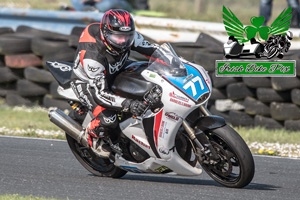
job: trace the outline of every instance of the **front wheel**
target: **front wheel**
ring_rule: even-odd
[[[219,159],[215,162],[211,160],[209,161],[205,158],[199,159],[199,161],[204,170],[208,173],[209,176],[219,183],[227,187],[236,188],[241,188],[246,186],[250,183],[254,176],[255,168],[253,157],[247,145],[237,132],[232,128],[228,125],[212,130],[205,132],[206,135],[212,146],[216,152]]]

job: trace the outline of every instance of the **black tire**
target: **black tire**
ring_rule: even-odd
[[[254,97],[255,95],[255,91],[247,86],[245,83],[241,82],[237,83],[232,83],[230,84],[226,87],[227,95],[228,98],[234,100],[238,100],[243,99],[247,97]]]
[[[105,159],[97,157],[90,149],[84,147],[66,133],[66,138],[69,146],[72,152],[81,165],[94,175],[104,177],[120,178],[123,176],[128,172],[115,166],[114,165],[109,159]]]
[[[0,35],[8,33],[13,33],[14,32],[12,28],[8,27],[1,27],[0,30]]]
[[[62,110],[70,110],[68,111],[72,110],[72,109],[69,103],[65,100],[51,98],[50,96],[46,95],[45,95],[43,99],[43,106],[47,108],[54,107],[58,108]]]
[[[213,73],[211,73],[212,84],[214,88],[223,88],[227,86],[227,85],[231,83],[235,83],[239,81],[239,79],[234,77],[216,77],[215,72]]]
[[[68,40],[62,39],[58,39],[50,37],[46,37],[42,36],[44,37],[38,37],[32,40],[31,45],[31,49],[33,53],[39,56],[43,56],[46,54],[58,51],[61,49],[69,47],[68,46]]]
[[[197,39],[195,43],[199,45],[202,45],[211,49],[223,49],[223,43],[213,37],[212,37],[209,35],[204,33],[200,33],[200,34]]]
[[[290,90],[296,88],[300,88],[300,78],[298,77],[272,77],[271,80],[272,85],[273,89],[274,89],[278,91],[285,91]]]
[[[16,83],[12,83],[8,84],[0,84],[0,97],[4,97],[4,98],[9,94],[16,94]]]
[[[251,97],[247,97],[244,101],[243,106],[244,104],[245,110],[245,112],[250,115],[257,115],[270,116],[270,109],[269,105],[255,99]]]
[[[59,85],[57,81],[53,81],[52,83],[51,81],[50,88],[50,94],[53,98],[60,99],[64,99],[66,98],[58,94],[57,89]]]
[[[174,49],[175,48],[179,47],[182,48],[192,48],[196,49],[203,48],[206,46],[202,44],[199,44],[198,42],[198,44],[194,42],[173,42],[175,43],[170,43]]]
[[[0,40],[0,54],[5,55],[17,54],[22,53],[27,53],[31,52],[31,48],[30,47],[31,43],[31,39],[28,38],[14,37],[14,32],[13,34],[5,35],[1,35]]]
[[[290,93],[291,92],[280,92],[275,90],[271,88],[258,88],[256,91],[257,99],[262,102],[266,103],[277,102],[289,102],[291,100]]]
[[[286,120],[284,123],[284,125],[285,129],[293,131],[300,131],[300,120]]]
[[[227,99],[227,97],[226,90],[224,89],[212,88],[212,92],[211,95],[210,100]]]
[[[293,89],[291,92],[291,99],[294,104],[300,105],[300,89]]]
[[[296,62],[296,74],[299,78],[300,74],[300,61],[299,54],[297,50],[292,51],[293,50],[289,50],[288,54],[291,52],[294,54],[290,56],[288,56],[287,59],[285,54],[285,58],[288,60],[295,60]]]
[[[69,47],[73,47],[77,48],[79,42],[79,38],[81,37],[74,35],[70,35],[69,39],[68,40],[68,45]]]
[[[215,61],[223,59],[223,54],[209,53],[205,53],[202,51],[196,51],[194,54],[193,60],[191,60],[197,64],[201,65],[206,71],[210,72],[214,72],[215,70]]]
[[[183,57],[185,59],[189,61],[192,61],[193,62],[195,52],[199,50],[197,48],[183,47],[173,46],[174,49],[176,53],[179,57]]]
[[[29,97],[42,96],[47,94],[48,92],[48,91],[45,86],[41,84],[37,84],[28,80],[24,79],[22,79],[17,81],[17,90],[18,94],[24,97]]]
[[[10,83],[15,81],[19,79],[18,76],[15,75],[10,68],[6,67],[1,67],[0,70],[0,83]]]
[[[272,102],[270,106],[270,110],[272,118],[279,121],[290,120],[299,120],[300,118],[300,107],[292,103],[282,103]]]
[[[43,59],[43,65],[46,69],[46,61],[54,60],[58,61],[73,62],[75,57],[75,54],[76,50],[72,48],[68,47],[68,48],[61,49],[56,52],[49,53],[44,56]]]
[[[12,106],[18,106],[22,105],[29,106],[33,106],[34,104],[31,100],[23,97],[15,93],[8,93],[6,96],[6,101],[7,105]]]
[[[261,87],[266,88],[270,88],[272,87],[271,83],[271,79],[267,77],[244,77],[242,78],[244,83],[249,87],[254,88],[259,88]]]
[[[59,39],[63,39],[67,40],[69,36],[69,35],[62,34],[54,32],[48,31],[37,29],[28,26],[20,25],[22,26],[18,26],[16,30],[16,33],[20,33],[29,35],[33,38],[38,37],[49,37]]]
[[[244,112],[231,110],[229,113],[230,122],[233,126],[237,127],[242,126],[249,127],[253,127],[254,123],[254,118],[246,113]]]
[[[228,113],[230,112],[222,112],[218,111],[214,105],[213,105],[209,107],[209,111],[214,115],[216,115],[224,118],[226,122],[230,122],[230,118]]]
[[[264,128],[272,130],[277,129],[282,129],[283,127],[283,125],[279,122],[271,118],[262,116],[260,115],[256,115],[254,119],[254,126],[257,127],[264,127]]]
[[[255,166],[254,162],[253,157],[247,145],[237,132],[232,128],[228,125],[206,132],[205,133],[218,155],[221,160],[220,164],[216,164],[215,166],[208,164],[206,164],[200,161],[201,166],[207,173],[211,177],[216,181],[221,184],[227,187],[234,188],[241,188],[247,186],[252,180],[254,176],[255,170]]]
[[[48,71],[41,69],[39,69],[35,67],[26,67],[24,71],[24,75],[26,79],[34,82],[43,83],[50,83],[55,80],[51,73]]]
[[[78,36],[78,39],[86,27],[75,26],[74,29],[73,27],[70,35]]]

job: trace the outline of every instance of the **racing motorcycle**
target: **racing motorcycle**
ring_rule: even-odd
[[[292,32],[288,31],[284,34],[286,35],[272,35],[272,36],[268,38],[267,42],[264,45],[264,49],[263,56],[265,56],[269,59],[274,58],[272,57],[277,57],[281,59],[282,59],[285,53],[287,53],[291,45],[290,40],[294,39],[293,38],[293,36]]]
[[[171,45],[167,43],[160,46],[154,53],[153,58],[158,58],[147,62],[134,62],[126,67],[115,79],[111,89],[117,94],[124,97],[141,100],[148,102],[149,108],[140,116],[133,116],[128,113],[118,113],[119,127],[114,132],[115,138],[102,138],[112,148],[112,154],[108,159],[97,156],[88,144],[87,138],[83,136],[86,126],[93,118],[93,114],[83,106],[72,90],[70,81],[72,70],[72,63],[52,61],[47,61],[47,67],[59,83],[58,93],[68,99],[74,109],[67,115],[59,109],[49,111],[49,120],[66,132],[66,139],[73,153],[82,166],[95,175],[117,178],[124,176],[127,172],[142,173],[157,173],[161,174],[174,173],[178,175],[193,176],[201,175],[203,168],[209,176],[219,183],[227,187],[240,188],[247,186],[253,178],[255,169],[252,155],[247,145],[236,131],[227,124],[224,119],[218,116],[211,115],[206,106],[212,90],[211,80],[204,68],[177,56]],[[149,94],[158,96],[161,101],[153,106],[147,98]]]

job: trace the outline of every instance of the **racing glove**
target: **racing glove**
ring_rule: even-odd
[[[135,100],[127,99],[122,102],[122,111],[125,112],[131,112],[133,115],[138,116],[144,113],[144,112],[147,108],[148,107],[147,104],[141,101]]]

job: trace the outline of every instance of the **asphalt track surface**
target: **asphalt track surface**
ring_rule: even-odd
[[[209,177],[205,172],[201,175],[196,177],[189,177],[165,175],[141,174],[127,173],[122,179],[113,179],[94,176],[81,166],[75,158],[68,147],[66,141],[23,138],[19,138],[0,136],[0,194],[13,194],[30,195],[42,197],[65,199],[104,199],[108,200],[113,199],[139,199],[144,200],[153,199],[158,200],[173,199],[203,199],[208,200],[223,199],[255,199],[264,200],[268,199],[277,200],[300,199],[300,175],[299,171],[300,167],[300,159],[293,159],[273,157],[255,156],[256,171],[254,179],[248,186],[243,189],[232,189],[223,187]]]

